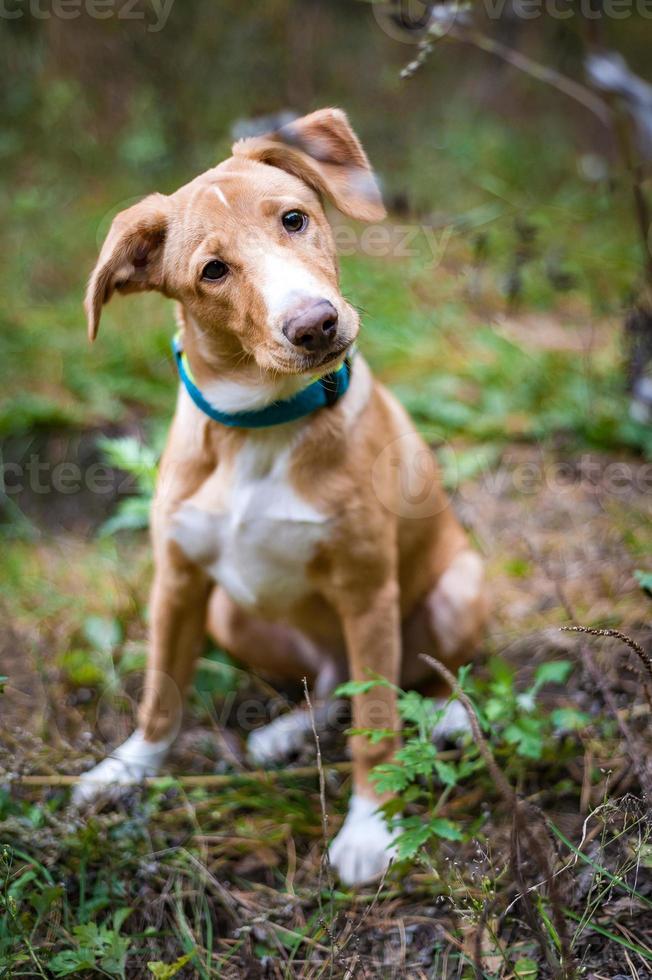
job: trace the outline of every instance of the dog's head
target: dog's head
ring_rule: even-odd
[[[380,220],[386,214],[367,158],[343,111],[326,108],[300,119],[276,132],[236,142],[230,158],[169,196],[154,194],[120,214],[114,220],[89,283],[86,302],[90,338],[95,339],[103,306],[116,290],[121,293],[154,289],[179,301],[198,332],[201,349],[218,356],[222,365],[248,364],[273,375],[296,375],[337,364],[358,333],[358,314],[340,293],[336,249],[322,203],[326,198],[347,216],[366,221]]]

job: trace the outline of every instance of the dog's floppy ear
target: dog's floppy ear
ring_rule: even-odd
[[[344,214],[357,219],[371,222],[381,220],[386,214],[379,189],[367,157],[344,112],[335,108],[319,110],[296,120],[273,133],[242,140],[234,145],[233,154],[266,163],[294,174],[330,200]]]
[[[161,194],[152,194],[135,205],[119,213],[114,219],[89,282],[85,299],[85,309],[87,314],[89,340],[95,340],[98,329],[103,305],[108,302],[115,290],[122,293],[163,288],[162,261],[169,211],[168,198]]]

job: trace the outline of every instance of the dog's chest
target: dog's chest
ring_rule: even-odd
[[[268,614],[281,613],[308,593],[307,567],[327,531],[327,518],[296,493],[288,478],[289,453],[287,449],[277,452],[263,443],[256,442],[241,449],[232,465],[219,467],[193,498],[184,503],[174,517],[172,535],[188,557],[202,565],[239,605]]]

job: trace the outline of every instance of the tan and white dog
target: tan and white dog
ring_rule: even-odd
[[[77,802],[89,801],[99,790],[157,773],[179,725],[183,695],[207,631],[240,662],[281,678],[307,678],[322,701],[342,678],[365,680],[373,673],[407,687],[427,680],[418,653],[432,652],[454,668],[469,658],[482,633],[486,612],[482,565],[443,494],[431,453],[396,400],[374,379],[360,354],[350,360],[350,383],[342,398],[299,419],[264,428],[229,427],[205,415],[182,384],[160,474],[151,522],[155,562],[147,678],[136,733],[83,778],[76,791]],[[359,334],[359,314],[340,292],[336,250],[322,200],[354,219],[377,222],[386,214],[367,158],[343,111],[325,108],[275,132],[238,142],[230,158],[169,195],[153,194],[115,218],[91,278],[86,299],[90,338],[97,333],[102,308],[115,291],[157,290],[177,301],[187,364],[198,389],[222,413],[251,412],[293,398],[320,375],[339,369]],[[384,798],[375,792],[369,770],[392,757],[400,741],[395,693],[388,685],[353,698],[353,726],[395,731],[376,745],[363,736],[352,736],[353,790],[349,813],[331,848],[331,859],[345,883],[358,884],[381,874],[390,860],[392,838],[377,808]],[[277,759],[307,727],[305,711],[300,709],[251,734],[250,751],[259,761]]]

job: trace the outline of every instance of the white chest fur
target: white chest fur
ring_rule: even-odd
[[[240,450],[233,465],[220,465],[197,493],[180,507],[173,519],[172,535],[188,557],[202,565],[240,606],[269,614],[281,613],[307,593],[306,566],[314,555],[316,546],[326,533],[327,518],[299,496],[290,484],[288,470],[292,446],[287,437],[268,433],[251,436]]]

